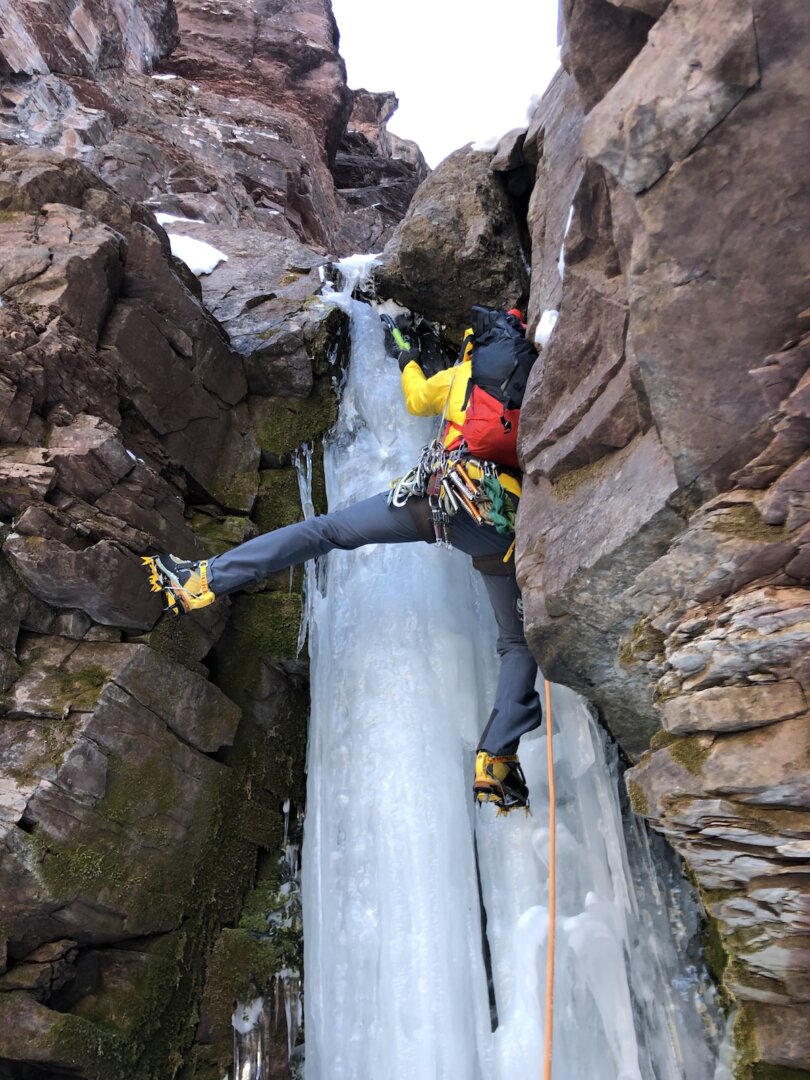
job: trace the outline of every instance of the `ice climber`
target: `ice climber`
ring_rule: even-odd
[[[541,724],[541,705],[535,689],[537,666],[524,636],[521,597],[516,580],[514,557],[514,515],[521,492],[519,471],[471,454],[464,438],[475,405],[472,355],[478,358],[483,329],[495,338],[500,357],[512,370],[513,358],[503,352],[516,346],[530,351],[529,366],[535,354],[525,337],[521,312],[472,308],[476,331],[467,330],[458,363],[427,378],[416,351],[391,322],[407,411],[418,416],[441,415],[443,423],[440,437],[423,450],[419,465],[385,491],[343,509],[265,533],[205,561],[184,560],[168,553],[145,558],[153,591],[162,592],[167,609],[177,615],[195,611],[283,569],[336,549],[349,550],[376,543],[449,543],[472,557],[472,566],[481,573],[498,626],[499,673],[493,707],[477,748],[473,792],[476,801],[494,803],[501,813],[529,805],[529,793],[517,753],[520,737]],[[498,404],[501,435],[511,427],[506,417],[518,418]],[[514,454],[516,431],[511,431],[512,449],[491,455],[502,461]]]

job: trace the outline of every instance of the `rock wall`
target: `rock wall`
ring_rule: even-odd
[[[62,1074],[108,1080],[219,1080],[231,1062],[233,1001],[274,991],[278,971],[302,968],[300,927],[293,916],[268,924],[266,915],[289,902],[280,887],[283,805],[303,806],[307,708],[306,659],[297,657],[301,577],[287,574],[185,620],[166,620],[148,589],[139,556],[157,550],[204,556],[301,516],[292,452],[305,440],[317,440],[336,415],[333,381],[344,358],[345,317],[317,300],[329,257],[385,242],[427,169],[418,148],[386,134],[395,96],[348,90],[330,6],[324,0],[228,4],[42,4],[15,0],[4,6],[0,44],[0,717],[0,1076],[18,1080]],[[175,254],[196,242],[215,246],[213,265],[196,275]],[[287,1034],[281,1023],[267,1075],[287,1077]]]
[[[0,762],[2,942],[0,985],[0,1075],[29,1076],[25,1063],[91,1077],[167,1077],[202,1030],[207,1039],[186,1058],[192,1076],[220,1075],[230,1052],[229,1013],[199,1029],[194,1018],[221,925],[236,925],[261,852],[281,845],[281,802],[303,798],[306,692],[276,666],[294,659],[301,600],[285,578],[230,609],[227,599],[192,621],[163,621],[158,600],[146,590],[139,555],[159,548],[208,555],[256,532],[256,519],[278,525],[298,512],[290,468],[260,469],[266,435],[251,419],[259,402],[269,413],[285,407],[286,398],[251,394],[244,360],[200,301],[198,284],[170,256],[167,238],[148,209],[122,201],[88,168],[53,152],[0,148],[3,253],[0,319],[0,589],[4,614],[0,652]],[[231,993],[258,991],[289,959],[271,938],[256,943],[253,961],[227,973]],[[311,432],[328,425],[327,398],[294,399]],[[273,428],[278,465],[298,441],[296,434]],[[328,319],[322,311],[324,340],[309,351],[325,369]],[[240,641],[241,653],[211,654],[227,627],[226,641]]]
[[[800,0],[774,5],[756,0],[564,0],[563,63],[526,130],[507,134],[493,156],[460,151],[440,166],[419,191],[387,248],[381,288],[458,335],[473,302],[504,306],[527,300],[531,335],[547,312],[560,312],[556,327],[533,369],[521,417],[520,446],[525,475],[516,550],[529,639],[545,673],[589,697],[634,764],[626,775],[632,803],[682,854],[706,906],[715,972],[736,1012],[737,1074],[741,1079],[810,1075],[807,971],[810,924],[810,751],[808,637],[810,399],[808,395],[808,242],[810,153],[807,68],[810,16]]]

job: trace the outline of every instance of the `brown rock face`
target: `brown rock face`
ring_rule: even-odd
[[[672,841],[695,875],[726,952],[725,987],[743,1005],[737,1043],[750,1067],[808,1069],[807,1025],[808,791],[808,489],[810,443],[806,306],[808,191],[808,84],[803,71],[810,24],[804,5],[733,4],[691,4],[610,4],[566,3],[566,68],[548,90],[523,141],[523,160],[537,163],[529,214],[532,242],[531,329],[553,308],[560,318],[532,373],[521,417],[520,448],[527,476],[518,519],[518,573],[524,593],[527,633],[545,672],[579,690],[597,704],[628,754],[641,760],[627,775],[632,804]],[[777,1014],[790,1032],[778,1049],[773,1034]],[[650,17],[646,27],[630,31],[631,8]],[[578,93],[588,113],[581,122],[574,104]]]
[[[386,247],[381,268],[375,275],[380,292],[442,324],[459,340],[469,322],[469,309],[473,302],[495,307],[511,307],[526,302],[528,281],[524,265],[514,257],[521,252],[522,240],[518,218],[500,175],[490,172],[491,154],[464,148],[447,157],[421,186],[405,218]]]
[[[563,66],[575,79],[584,108],[587,112],[611,88],[643,46],[653,21],[650,14],[660,14],[661,0],[646,0],[630,3],[615,3],[611,0],[563,0],[562,9],[564,31],[562,55]]]
[[[618,84],[591,110],[583,129],[583,149],[587,155],[603,164],[629,190],[638,192],[650,187],[677,162],[682,160],[760,78],[751,0],[740,0],[733,4],[680,3],[670,8],[649,33],[649,48],[642,49]],[[677,59],[677,64],[660,65],[659,58],[662,53]]]
[[[271,0],[236,0],[235,4],[202,6],[189,0],[180,0],[177,4],[181,46],[172,57],[171,69],[191,79],[205,78],[212,89],[221,87],[267,105],[305,117],[310,127],[317,133],[331,163],[338,150],[352,107],[352,95],[345,83],[345,65],[338,52],[338,31],[328,0],[289,0],[280,4]]]
[[[141,72],[170,52],[177,43],[177,18],[174,4],[169,0],[151,0],[131,5],[111,6],[99,0],[69,0],[65,5],[52,0],[32,3],[28,0],[8,0],[4,6],[3,35],[0,44],[0,73],[55,74],[90,77],[101,69],[126,67]]]
[[[355,213],[344,223],[343,234],[346,239],[354,238],[354,251],[377,251],[384,245],[387,231],[385,226],[393,227],[402,220],[414,195],[415,187],[430,173],[421,153],[415,144],[389,133],[385,125],[399,104],[393,93],[372,94],[365,90],[354,91],[352,115],[332,169],[338,191]]]

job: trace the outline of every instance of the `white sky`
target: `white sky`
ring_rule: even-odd
[[[434,168],[446,155],[469,142],[491,143],[509,130],[526,125],[530,99],[543,93],[559,63],[556,36],[558,0],[433,0],[331,0],[340,35],[340,52],[346,62],[349,87],[377,92],[394,90],[401,104],[387,127],[394,133],[418,143],[429,165]]]

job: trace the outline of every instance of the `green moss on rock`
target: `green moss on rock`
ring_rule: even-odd
[[[302,960],[301,925],[271,932],[266,916],[282,903],[278,857],[284,836],[280,799],[290,797],[295,804],[303,801],[307,703],[304,695],[290,700],[281,717],[270,729],[255,727],[247,738],[240,738],[235,746],[231,763],[236,774],[249,779],[250,791],[259,793],[264,801],[273,800],[273,811],[265,815],[260,842],[265,853],[261,856],[253,889],[248,894],[234,925],[224,927],[218,936],[208,968],[202,1013],[207,1043],[195,1047],[182,1074],[183,1080],[219,1080],[230,1063],[233,1037],[230,1018],[236,999],[245,1000],[267,992],[273,979],[282,968],[300,968]],[[241,843],[256,830],[257,806],[243,798],[244,810],[240,833]]]
[[[278,950],[270,940],[262,938],[241,927],[223,929],[219,936],[210,959],[208,974],[209,991],[206,995],[205,1008],[212,1026],[226,1038],[218,1050],[219,1055],[226,1056],[231,1048],[230,1018],[236,1001],[248,1001],[268,993],[275,976],[283,967]]]
[[[733,1032],[736,1051],[734,1074],[735,1080],[810,1080],[810,1071],[758,1060],[760,1053],[756,1038],[756,1024],[754,1016],[755,1007],[745,1002],[740,1005],[735,1019]]]
[[[304,697],[293,689],[279,702],[271,724],[244,721],[239,727],[227,769],[221,771],[189,833],[199,841],[189,847],[186,861],[173,876],[167,867],[161,904],[172,903],[179,929],[160,935],[145,946],[145,964],[128,987],[87,998],[57,1022],[49,1037],[53,1055],[74,1063],[89,1080],[171,1080],[180,1075],[191,1080],[223,1076],[231,1049],[230,1012],[234,987],[244,988],[270,979],[286,955],[277,941],[257,942],[253,924],[274,885],[273,881],[246,911],[244,927],[238,920],[246,891],[255,880],[258,846],[280,850],[283,833],[282,800],[303,800],[307,705]],[[211,1046],[192,1046],[199,1020],[198,1005],[207,973],[210,990],[227,1005],[222,1046],[218,1058]],[[129,762],[111,789],[110,819],[127,820],[137,809],[136,791],[147,775]],[[76,884],[87,883],[98,896],[98,884],[110,871],[107,851],[85,850],[68,868]],[[227,969],[223,987],[216,989],[217,960],[210,950],[220,938],[220,927],[231,922],[222,947],[223,967]],[[130,867],[129,887],[152,892],[154,883],[134,879]],[[260,839],[255,836],[255,820],[266,823]],[[47,840],[47,859],[54,860],[54,841]],[[171,791],[160,796],[168,806]]]
[[[194,668],[197,656],[200,655],[200,631],[192,619],[182,618],[162,618],[150,633],[149,638],[150,647],[181,664]]]
[[[315,380],[311,394],[308,398],[275,397],[262,399],[256,410],[259,417],[257,440],[262,450],[278,458],[284,458],[303,442],[312,442],[326,432],[335,422],[337,415],[337,400],[330,378],[325,376]]]
[[[662,729],[654,733],[650,741],[650,749],[654,751],[665,748],[675,742],[680,737]]]
[[[724,975],[729,961],[729,957],[723,942],[718,920],[706,914],[701,934],[703,953],[706,964],[717,986],[722,988]]]
[[[206,555],[211,556],[225,552],[255,535],[255,528],[250,518],[240,515],[224,515],[214,516],[200,512],[192,513],[188,521],[189,527],[202,542]]]
[[[810,1080],[810,1072],[806,1070],[759,1060],[760,1052],[756,1037],[755,1005],[744,1002],[740,1005],[735,1019],[733,1033],[736,1052],[734,1071],[734,1080]]]
[[[251,509],[255,499],[257,487],[257,472],[252,469],[240,473],[226,472],[218,473],[210,488],[220,504],[227,509],[236,512]]]
[[[751,1080],[810,1080],[810,1071],[779,1065],[759,1062],[753,1065],[750,1072]]]
[[[20,784],[31,783],[51,772],[55,773],[63,763],[66,754],[73,745],[79,721],[74,715],[63,719],[44,720],[34,723],[39,735],[36,744],[36,752],[32,753],[26,764],[20,768],[9,768],[9,775]]]
[[[653,626],[647,617],[642,616],[631,629],[629,636],[621,645],[619,651],[619,663],[625,667],[659,658],[663,658],[664,652],[665,635]]]
[[[264,533],[300,521],[303,517],[296,470],[292,467],[266,470],[260,474],[258,495],[253,513],[253,519],[260,532]]]
[[[631,808],[637,815],[644,817],[648,816],[649,812],[649,802],[646,794],[637,782],[630,780],[628,783],[628,792]]]
[[[212,668],[217,682],[227,694],[243,708],[247,708],[257,691],[260,679],[263,658],[279,661],[295,657],[302,610],[302,599],[299,593],[265,592],[238,596],[234,602],[229,630],[219,644],[212,660]]]
[[[54,1057],[66,1061],[79,1068],[92,1080],[103,1080],[102,1062],[106,1061],[113,1075],[127,1057],[123,1037],[103,1030],[97,1025],[81,1017],[66,1014],[55,1023],[42,1041],[42,1046],[52,1052]]]
[[[53,896],[61,897],[91,892],[97,893],[120,888],[127,880],[126,872],[115,855],[106,846],[83,844],[67,844],[38,831],[31,834],[29,842],[33,850],[39,857],[42,876]]]
[[[600,472],[606,463],[604,457],[570,471],[553,480],[553,491],[556,496],[564,499],[570,496],[586,481]]]
[[[109,758],[106,795],[95,811],[102,824],[94,829],[92,841],[78,839],[66,842],[39,828],[26,836],[46,885],[54,898],[88,895],[98,898],[114,909],[126,910],[130,932],[164,923],[168,917],[182,918],[202,837],[211,829],[210,808],[201,800],[188,834],[197,839],[178,852],[167,847],[170,815],[178,800],[172,764],[157,750],[141,759]],[[147,860],[140,851],[137,859],[121,839],[122,835],[145,836],[154,846],[154,854]]]
[[[65,667],[59,667],[49,672],[41,682],[39,693],[48,699],[54,709],[61,712],[72,711],[88,711],[95,705],[102,689],[109,677],[109,672],[96,662],[80,669],[70,670]],[[27,666],[32,665],[30,659]]]
[[[694,775],[700,775],[704,763],[710,751],[710,746],[704,745],[702,735],[688,735],[690,736],[677,737],[666,746],[672,758],[680,764],[689,772]]]
[[[769,525],[762,518],[757,508],[752,504],[743,504],[716,511],[709,520],[708,526],[711,531],[753,541],[770,543],[784,541],[789,537],[789,531],[786,525]]]
[[[244,680],[252,684],[255,680],[255,664],[263,658],[277,661],[295,657],[302,612],[302,601],[299,593],[267,592],[235,598],[230,629],[225,648],[231,659],[227,673],[220,667],[220,684],[232,698]],[[239,672],[232,671],[235,664]]]

